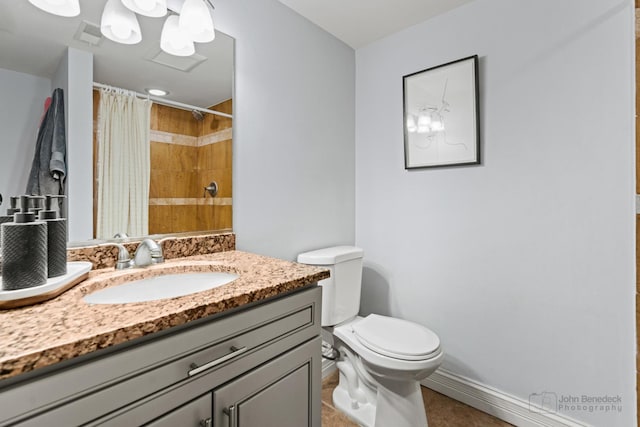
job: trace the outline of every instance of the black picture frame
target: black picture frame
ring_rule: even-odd
[[[481,163],[478,55],[474,55],[403,76],[403,121],[405,170],[482,164]]]

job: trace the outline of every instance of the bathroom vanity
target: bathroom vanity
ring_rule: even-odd
[[[0,334],[0,426],[73,426],[77,425],[134,426],[139,425],[158,426],[320,426],[321,343],[320,339],[321,291],[316,282],[329,275],[326,271],[242,252],[233,251],[194,258],[237,271],[240,278],[228,285],[189,296],[146,303],[94,306],[81,302],[81,297],[91,290],[92,278],[55,300],[36,306],[0,312],[0,326],[8,327],[11,311],[16,329],[38,327],[38,322],[48,321],[50,331],[33,332],[13,348],[8,340],[21,336],[4,330]],[[85,320],[85,325],[73,321],[72,317]]]

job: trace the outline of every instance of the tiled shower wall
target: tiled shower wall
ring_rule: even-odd
[[[200,185],[200,198],[204,193],[204,188],[212,181],[216,181],[218,185],[218,194],[214,199],[208,195],[201,199],[197,206],[198,230],[219,230],[232,228],[232,119],[206,114],[202,124],[202,130],[198,152],[198,181]],[[232,99],[209,108],[216,111],[232,114]]]
[[[151,166],[149,212],[149,234],[232,229],[232,119],[206,114],[203,121],[198,121],[191,112],[157,104],[153,104],[151,111],[151,140],[150,144]],[[232,99],[209,108],[218,111],[232,114]],[[203,191],[214,180],[218,185],[218,194],[214,199]],[[97,118],[97,98],[100,94],[94,90],[94,118]]]

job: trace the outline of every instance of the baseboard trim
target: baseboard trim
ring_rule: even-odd
[[[322,361],[322,379],[324,379],[333,373],[337,369],[335,361],[323,358]]]
[[[466,378],[439,368],[437,371],[421,382],[422,385],[505,421],[520,427],[589,427],[587,425],[557,413],[549,413],[532,411],[529,407],[529,402],[496,390]]]

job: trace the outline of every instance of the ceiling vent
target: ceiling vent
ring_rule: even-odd
[[[74,39],[87,43],[92,46],[99,46],[103,39],[99,26],[86,21],[82,21],[75,34]]]
[[[184,57],[168,54],[161,50],[154,50],[146,55],[144,59],[181,71],[186,72],[190,71],[203,62],[207,60],[207,57],[196,53],[190,56]]]

